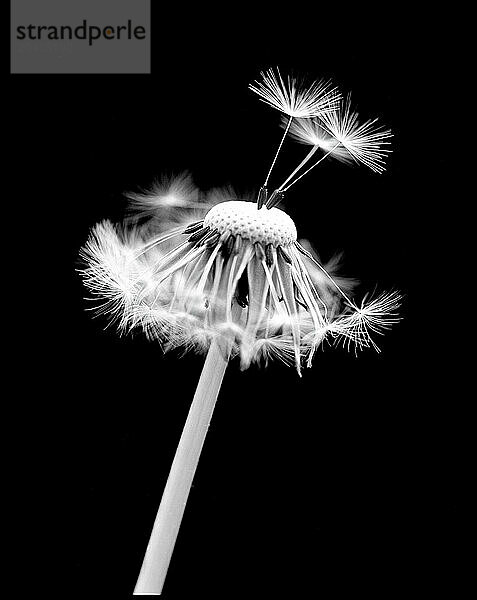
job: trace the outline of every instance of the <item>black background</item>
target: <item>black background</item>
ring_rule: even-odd
[[[29,534],[21,539],[20,564],[32,554],[40,556],[45,589],[51,594],[127,597],[132,593],[169,469],[204,359],[194,356],[162,355],[160,348],[140,338],[122,339],[85,311],[84,291],[77,275],[78,253],[92,225],[102,218],[120,219],[125,207],[124,193],[146,187],[162,174],[190,171],[200,189],[231,184],[244,191],[256,189],[261,183],[280,136],[278,113],[266,107],[246,88],[262,69],[276,65],[333,80],[352,95],[362,117],[379,116],[395,133],[388,171],[383,176],[330,161],[289,192],[284,207],[325,260],[337,249],[345,252],[345,274],[361,278],[365,287],[398,288],[405,294],[403,321],[381,340],[382,353],[365,352],[358,356],[327,348],[300,380],[294,371],[278,365],[241,372],[235,362],[229,366],[199,466],[164,589],[165,599],[201,593],[216,596],[350,597],[350,593],[382,598],[449,584],[454,591],[463,569],[462,543],[465,537],[463,457],[468,440],[460,432],[461,407],[455,399],[439,396],[428,366],[434,351],[423,330],[424,309],[415,288],[430,248],[423,239],[446,191],[446,158],[431,149],[438,141],[432,130],[439,115],[438,73],[449,68],[436,21],[416,24],[416,15],[347,15],[341,6],[327,16],[319,9],[262,20],[256,13],[192,14],[183,6],[174,16],[156,5],[153,15],[153,74],[146,76],[9,76],[14,128],[12,162],[17,199],[10,256],[18,260],[17,323],[25,328],[13,350],[16,405],[20,408],[11,449],[25,507],[20,519]],[[276,170],[285,175],[304,149],[289,144]]]

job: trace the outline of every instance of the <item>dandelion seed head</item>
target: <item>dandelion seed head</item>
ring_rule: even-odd
[[[221,234],[228,232],[232,235],[239,235],[243,238],[255,243],[278,245],[289,245],[297,239],[297,234],[295,225],[291,218],[283,211],[277,208],[268,209],[264,207],[259,211],[255,203],[240,201],[229,201],[217,205],[210,210],[204,220],[204,227],[208,227]]]
[[[357,305],[338,293],[331,275],[322,269],[320,279],[308,269],[300,252],[308,252],[296,242],[297,234],[294,222],[285,212],[275,208],[258,210],[256,204],[236,199],[220,203],[209,209],[203,220],[172,235],[168,231],[147,240],[136,226],[128,236],[110,223],[98,224],[81,253],[88,266],[82,271],[85,284],[101,302],[97,311],[117,321],[122,333],[142,329],[149,340],[158,340],[166,351],[174,348],[204,352],[213,340],[225,340],[234,355],[239,355],[242,368],[276,358],[287,364],[294,364],[299,373],[304,357],[309,366],[317,348],[328,338],[346,346],[375,347],[371,334],[380,332],[395,322],[399,294],[383,295]]]
[[[368,121],[360,125],[356,113],[351,111],[349,101],[339,104],[339,95],[329,82],[317,81],[308,86],[292,77],[283,78],[278,70],[269,69],[250,88],[265,102],[290,118],[282,124],[294,139],[314,147],[281,187],[269,196],[266,182],[258,195],[241,195],[231,188],[216,188],[208,192],[199,191],[188,173],[162,179],[148,191],[129,195],[130,205],[128,217],[121,226],[105,221],[94,227],[80,254],[85,266],[79,271],[93,299],[97,301],[95,310],[117,326],[122,335],[141,330],[149,340],[157,341],[165,351],[171,350],[205,352],[213,342],[227,349],[227,355],[238,357],[242,370],[254,363],[266,364],[276,358],[301,372],[303,362],[310,366],[318,348],[329,342],[349,349],[378,348],[372,336],[381,334],[398,320],[400,294],[393,292],[367,297],[357,304],[351,297],[357,281],[344,279],[338,272],[340,260],[337,255],[324,264],[306,241],[298,242],[296,226],[287,213],[273,206],[303,174],[286,186],[318,148],[339,160],[361,162],[377,172],[382,171],[390,132]],[[283,142],[283,137],[267,177],[267,182]]]

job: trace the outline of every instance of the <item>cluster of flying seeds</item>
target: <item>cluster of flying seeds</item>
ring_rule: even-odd
[[[124,333],[140,328],[151,339],[160,341],[166,351],[171,348],[193,349],[204,352],[214,340],[227,345],[227,351],[240,357],[242,369],[253,363],[278,359],[300,370],[303,360],[309,367],[317,348],[326,341],[358,349],[377,346],[371,335],[380,334],[397,321],[400,296],[397,292],[385,293],[365,299],[358,305],[350,297],[354,282],[335,276],[336,259],[324,266],[305,241],[298,242],[295,225],[288,215],[276,207],[287,190],[328,155],[344,162],[359,162],[380,173],[388,150],[383,148],[391,134],[370,120],[360,124],[347,99],[344,103],[339,93],[329,82],[314,82],[307,86],[290,77],[283,79],[279,71],[270,69],[250,87],[264,102],[288,116],[283,123],[285,131],[264,184],[255,197],[241,198],[231,190],[213,190],[205,194],[198,191],[188,174],[158,183],[153,191],[131,196],[131,213],[121,227],[105,221],[95,227],[81,253],[86,265],[81,271],[85,284],[99,303],[94,310],[108,316]],[[312,147],[307,156],[286,180],[270,194],[266,186],[287,133],[296,140]],[[321,151],[321,158],[299,174],[317,151]]]

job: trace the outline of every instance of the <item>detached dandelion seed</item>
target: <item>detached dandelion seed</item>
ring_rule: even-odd
[[[116,324],[121,334],[139,330],[166,351],[176,348],[185,352],[191,350],[207,355],[204,366],[168,478],[134,593],[140,595],[161,593],[201,450],[228,362],[236,356],[244,370],[254,363],[266,365],[273,359],[294,367],[300,377],[304,365],[310,368],[317,349],[327,341],[351,349],[378,348],[372,336],[381,334],[399,320],[398,312],[401,296],[395,291],[363,299],[359,304],[351,297],[356,282],[334,277],[337,258],[323,266],[306,241],[299,243],[294,222],[285,212],[272,205],[282,198],[276,192],[268,199],[262,188],[256,197],[242,197],[230,189],[200,193],[186,174],[164,180],[151,193],[131,195],[131,211],[125,223],[119,226],[107,221],[97,224],[80,253],[85,265],[80,274],[93,299],[97,300],[96,312]],[[308,88],[300,87],[293,78],[282,79],[278,70],[262,74],[263,82],[250,86],[265,102],[291,117],[285,128],[293,138],[342,161],[356,160],[381,173],[384,151],[379,146],[391,133],[374,129],[374,121],[359,126],[347,103],[344,108],[336,107],[337,92],[327,83],[314,83]],[[291,127],[291,118],[299,118]]]

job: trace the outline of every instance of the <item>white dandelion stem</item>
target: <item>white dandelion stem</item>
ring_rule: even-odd
[[[152,531],[136,586],[133,595],[160,595],[162,590],[195,472],[198,464],[200,455],[227,365],[230,351],[225,342],[214,341],[210,346],[172,465]],[[240,307],[234,305],[233,315],[236,315]]]
[[[339,142],[334,146],[315,163],[305,171],[298,177],[293,181],[286,187],[283,187],[284,183],[278,190],[285,192],[296,183],[309,172],[329,156],[340,144]],[[289,181],[290,177],[289,179],[286,181]]]
[[[293,118],[293,116],[290,116],[288,123],[286,127],[280,143],[268,173],[264,183],[263,187],[267,187],[268,181],[274,167],[279,154],[283,144],[286,136],[290,128]]]

